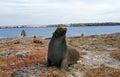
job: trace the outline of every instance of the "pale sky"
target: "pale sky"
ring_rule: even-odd
[[[93,22],[120,22],[120,0],[0,0],[0,26],[3,25],[7,26],[8,25],[38,25],[55,24],[76,23]]]

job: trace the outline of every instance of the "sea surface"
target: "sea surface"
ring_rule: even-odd
[[[96,35],[105,34],[116,33],[120,33],[120,25],[116,26],[91,26],[77,27],[67,27],[67,34],[65,35],[70,36],[80,36],[81,34],[88,35]],[[24,30],[26,31],[27,36],[35,36],[33,35],[40,36],[51,37],[53,32],[54,32],[57,27],[49,27],[47,28],[8,28],[0,29],[0,37],[14,37],[21,36],[21,31]]]

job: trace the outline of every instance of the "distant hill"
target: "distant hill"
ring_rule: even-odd
[[[120,25],[120,23],[110,22],[106,22],[102,23],[75,23],[69,25],[71,26],[113,26]]]
[[[99,23],[77,23],[65,24],[61,24],[49,25],[45,26],[48,27],[57,27],[62,26],[67,27],[65,26],[73,27],[86,26],[113,26],[120,25],[120,22],[103,22]]]

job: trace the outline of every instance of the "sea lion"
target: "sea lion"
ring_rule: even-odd
[[[47,60],[48,66],[54,65],[58,67],[67,68],[68,64],[67,63],[67,55],[68,55],[67,51],[66,38],[65,40],[66,36],[67,28],[63,27],[58,27],[53,34],[52,38],[49,44],[48,51],[48,59]]]
[[[80,55],[79,50],[78,52],[75,48],[69,47],[67,47],[68,53],[67,59],[68,57],[67,61],[68,59],[68,65],[71,65],[77,63],[77,62],[80,58]]]

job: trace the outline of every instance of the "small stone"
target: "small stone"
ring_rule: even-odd
[[[23,52],[18,52],[14,55],[21,58],[23,58],[31,51],[25,51]]]
[[[2,52],[1,51],[0,56],[8,56],[12,54],[12,52],[8,50]]]

